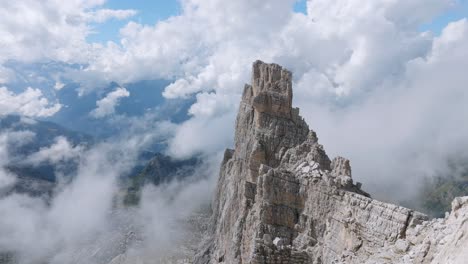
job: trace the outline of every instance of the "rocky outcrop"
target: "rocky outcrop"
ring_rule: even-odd
[[[460,198],[454,202],[452,213],[445,218],[430,221],[422,214],[406,208],[374,200],[365,192],[361,190],[361,184],[353,182],[350,163],[347,159],[340,157],[331,160],[318,142],[317,134],[311,130],[299,114],[299,109],[292,107],[292,73],[276,64],[268,64],[258,61],[253,64],[252,84],[245,86],[236,122],[235,150],[226,150],[213,202],[212,231],[196,258],[195,263],[332,263],[461,263],[466,257],[468,242],[468,198]]]

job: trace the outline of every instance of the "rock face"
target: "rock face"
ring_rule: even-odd
[[[194,263],[266,263],[464,263],[468,256],[468,198],[460,198],[454,201],[452,213],[445,218],[430,221],[422,214],[409,209],[371,199],[369,195],[360,189],[360,183],[353,184],[350,162],[341,156],[331,160],[319,143],[315,132],[311,130],[299,114],[299,109],[292,107],[292,73],[276,64],[266,64],[257,60],[253,65],[252,84],[245,86],[236,123],[235,150],[226,150],[213,203],[212,231],[196,258]]]

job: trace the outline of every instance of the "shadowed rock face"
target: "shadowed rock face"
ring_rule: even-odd
[[[278,65],[257,61],[253,64],[252,85],[245,86],[236,123],[235,150],[227,150],[221,166],[219,179],[213,202],[212,231],[195,259],[195,263],[429,263],[459,263],[467,257],[463,247],[468,246],[468,198],[459,198],[452,213],[447,218],[430,221],[423,215],[409,209],[371,199],[352,179],[350,162],[340,156],[331,161],[318,141],[316,133],[310,130],[296,108],[292,108],[292,74]]]

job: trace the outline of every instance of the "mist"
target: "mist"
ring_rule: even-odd
[[[44,161],[55,163],[72,160],[79,164],[75,175],[61,175],[62,179],[73,180],[59,180],[51,199],[6,191],[14,184],[15,176],[5,168],[8,161],[14,158],[9,150],[28,139],[33,140],[35,135],[30,132],[5,132],[0,135],[2,161],[0,173],[1,189],[5,190],[0,199],[0,252],[13,255],[17,263],[25,264],[50,263],[108,263],[115,257],[123,253],[128,258],[127,263],[135,263],[136,259],[141,263],[156,259],[165,259],[180,255],[180,252],[168,250],[186,242],[191,227],[186,220],[199,210],[207,210],[219,157],[215,156],[205,157],[193,175],[189,175],[182,180],[171,181],[161,186],[146,186],[142,191],[140,203],[136,206],[128,207],[122,205],[122,194],[121,177],[128,174],[138,160],[138,154],[149,145],[165,137],[165,132],[170,125],[164,122],[150,126],[153,130],[136,126],[143,120],[139,120],[128,131],[90,147],[74,146],[63,137],[57,137],[53,144],[23,158],[28,163],[37,165]]]

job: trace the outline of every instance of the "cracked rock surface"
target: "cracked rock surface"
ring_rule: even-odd
[[[454,199],[451,213],[444,219],[429,220],[425,215],[407,208],[374,200],[361,188],[361,184],[353,182],[349,160],[342,157],[330,159],[318,141],[316,133],[311,130],[299,114],[299,109],[292,107],[292,73],[276,64],[267,64],[257,60],[253,65],[252,84],[245,86],[236,123],[235,150],[226,150],[213,202],[212,228],[194,259],[194,263],[263,263],[267,264],[294,263],[467,263],[468,257],[468,196]]]

